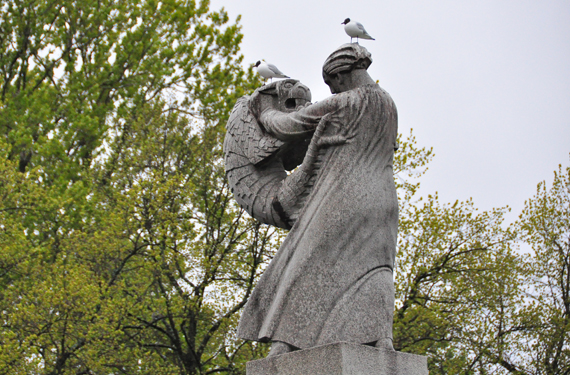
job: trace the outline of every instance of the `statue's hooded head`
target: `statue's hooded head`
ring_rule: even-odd
[[[323,66],[323,77],[337,75],[335,74],[349,72],[355,69],[368,69],[372,62],[371,54],[369,53],[367,49],[355,43],[349,43],[341,46],[330,55],[326,60]]]

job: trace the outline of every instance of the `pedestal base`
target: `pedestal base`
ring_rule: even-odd
[[[427,362],[427,357],[393,351],[382,350],[368,346],[345,342],[331,344],[253,361],[247,362],[247,375],[428,375]]]

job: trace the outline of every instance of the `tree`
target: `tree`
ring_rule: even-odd
[[[502,315],[510,313],[505,311],[505,307],[514,308],[521,300],[519,262],[520,258],[513,249],[514,234],[501,226],[506,208],[478,213],[472,201],[441,204],[436,193],[425,198],[415,198],[420,184],[413,179],[422,176],[433,155],[431,149],[418,148],[412,134],[396,154],[395,162],[400,198],[400,214],[398,252],[395,269],[396,299],[396,309],[394,319],[394,345],[395,349],[429,356],[430,374],[471,374],[477,371],[483,373],[494,366],[485,349],[500,340],[501,330],[513,328],[501,326]]]
[[[396,155],[395,164],[399,176],[400,214],[398,253],[396,264],[396,308],[394,320],[395,349],[429,356],[430,374],[570,374],[569,349],[569,292],[570,221],[570,168],[555,171],[552,188],[547,189],[544,181],[538,185],[536,196],[528,200],[518,221],[507,227],[503,224],[503,216],[508,207],[478,213],[472,201],[441,204],[436,193],[425,198],[414,198],[420,183],[413,183],[413,177],[420,177],[432,155],[431,150],[417,148],[412,136],[411,141],[404,141],[402,152]],[[518,249],[517,242],[524,245]]]
[[[228,25],[228,14],[208,11],[208,2],[155,1],[61,1],[1,2],[0,61],[2,155],[0,163],[1,202],[0,307],[0,370],[7,373],[70,374],[128,373],[154,374],[241,373],[244,361],[265,348],[252,344],[236,343],[233,339],[236,316],[281,235],[246,218],[231,200],[221,161],[222,130],[235,100],[260,82],[241,67],[239,25]]]
[[[148,282],[130,293],[138,299],[147,300],[146,311],[127,311],[126,335],[140,346],[148,348],[159,354],[163,362],[174,362],[181,373],[191,373],[198,370],[202,373],[238,371],[243,364],[236,357],[244,355],[244,349],[253,350],[251,344],[235,344],[231,338],[236,322],[237,314],[247,299],[279,236],[274,229],[244,217],[244,211],[237,209],[226,183],[223,167],[220,163],[221,152],[219,138],[209,134],[192,139],[184,119],[171,112],[166,119],[153,112],[154,118],[146,119],[133,126],[120,157],[114,158],[118,171],[110,181],[112,188],[105,189],[108,199],[114,202],[122,202],[123,211],[133,211],[132,238],[136,238],[140,246],[132,246],[130,256],[141,256],[141,266],[134,271],[138,277],[146,275]],[[150,136],[152,132],[161,136]]]
[[[106,0],[0,1],[0,372],[18,374],[243,374],[245,361],[265,355],[266,346],[235,339],[235,328],[240,311],[259,276],[285,234],[249,219],[234,203],[224,177],[221,152],[224,125],[235,100],[261,83],[241,65],[239,24],[229,24],[227,13],[210,11],[207,2],[137,0],[122,3]],[[436,193],[424,199],[417,198],[420,178],[433,155],[432,150],[418,147],[412,133],[407,139],[399,137],[400,149],[394,157],[401,215],[396,272],[397,302],[394,327],[396,349],[428,355],[431,374],[568,374],[568,171],[558,170],[551,191],[542,183],[515,226],[503,227],[504,208],[478,213],[472,201],[441,204]],[[514,242],[517,235],[533,248],[529,254],[518,253]]]
[[[517,224],[521,240],[531,248],[526,266],[528,274],[526,300],[521,315],[528,321],[529,331],[511,348],[512,352],[526,353],[526,355],[512,358],[512,366],[518,369],[523,374],[540,374],[557,375],[570,373],[570,201],[570,166],[564,170],[560,164],[555,172],[552,186],[548,189],[545,182],[538,183],[536,196],[528,200]]]

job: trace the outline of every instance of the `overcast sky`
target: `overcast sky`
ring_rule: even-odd
[[[340,23],[347,17],[361,22],[376,41],[360,41],[371,53],[374,61],[368,71],[393,98],[399,111],[399,131],[406,135],[412,127],[420,145],[433,147],[436,155],[427,174],[422,180],[422,195],[438,191],[442,203],[473,198],[476,207],[482,210],[508,205],[514,210],[508,219],[514,220],[528,198],[535,193],[537,183],[543,180],[550,182],[557,165],[569,166],[570,140],[570,1],[485,0],[471,1],[399,1],[295,0],[282,1],[264,0],[212,0],[212,9],[226,8],[232,20],[241,14],[244,37],[242,48],[246,64],[252,64],[262,58],[276,65],[286,74],[310,87],[314,102],[331,95],[321,77],[322,65],[327,56],[343,43],[351,42]]]

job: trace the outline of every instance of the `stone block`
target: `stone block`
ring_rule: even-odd
[[[428,375],[427,362],[427,357],[406,353],[378,349],[373,347],[345,342],[339,342],[258,360],[247,362],[247,375]]]

